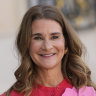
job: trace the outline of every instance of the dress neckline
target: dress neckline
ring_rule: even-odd
[[[37,87],[40,89],[54,89],[57,88],[55,89],[61,88],[65,86],[66,89],[66,86],[70,86],[71,87],[72,86],[65,77],[57,86],[53,87],[49,87],[39,84],[37,84]]]

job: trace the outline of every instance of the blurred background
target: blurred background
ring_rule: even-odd
[[[96,0],[0,0],[0,94],[7,90],[15,81],[14,71],[15,72],[19,65],[19,60],[17,52],[16,54],[16,49],[15,42],[16,38],[19,28],[22,18],[27,10],[31,7],[38,4],[54,5],[60,9],[64,14],[70,23],[76,31],[81,40],[85,45],[87,49],[87,55],[85,61],[87,65],[88,65],[92,72],[92,79],[96,84],[96,75],[95,77],[96,71]]]

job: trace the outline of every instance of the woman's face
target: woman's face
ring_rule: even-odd
[[[62,30],[61,26],[56,21],[48,19],[41,19],[33,21],[32,26],[32,35],[30,47],[30,55],[33,61],[38,67],[47,69],[57,67],[61,64],[62,59],[64,55],[65,47],[65,41]]]

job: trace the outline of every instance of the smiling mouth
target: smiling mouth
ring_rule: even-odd
[[[51,54],[40,54],[40,56],[49,57],[55,55],[55,53]]]

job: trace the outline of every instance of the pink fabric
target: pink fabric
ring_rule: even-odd
[[[65,92],[61,95],[64,96],[96,96],[96,92],[93,87],[83,87],[79,89],[79,91],[77,91],[77,90],[74,86],[71,90],[71,88],[66,88]]]

